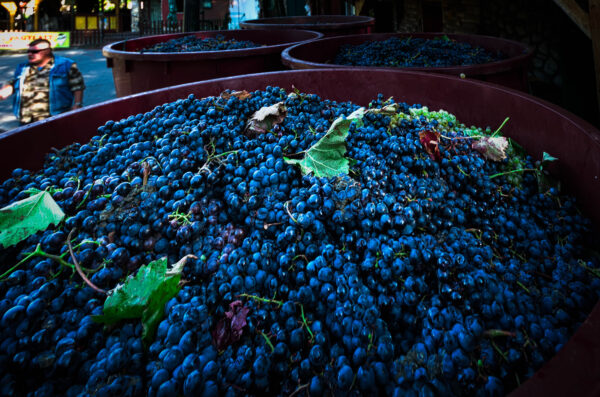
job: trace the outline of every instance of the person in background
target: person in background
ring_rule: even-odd
[[[37,39],[29,43],[27,52],[28,61],[17,66],[13,79],[3,86],[0,90],[0,100],[3,100],[14,94],[13,103],[13,112],[22,125],[41,120],[64,112],[82,107],[83,103],[84,79],[75,62],[69,58],[53,55],[50,41],[43,39]]]

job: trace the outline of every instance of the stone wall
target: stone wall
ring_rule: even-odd
[[[422,31],[422,9],[420,0],[403,0],[403,8],[400,13],[401,17],[398,23],[398,32],[418,32]]]
[[[474,34],[478,32],[480,28],[480,0],[442,0],[443,19],[444,31],[448,33],[467,33]]]
[[[595,74],[591,42],[556,4],[549,0],[440,0],[442,5],[443,31],[451,33],[479,34],[505,38],[521,42],[530,46],[534,53],[529,75],[531,93],[567,109],[595,124],[599,124],[600,118],[595,90]],[[398,31],[423,31],[423,19],[422,0],[404,0]],[[587,9],[586,1],[578,0],[583,9]]]
[[[481,14],[481,33],[493,36],[506,38],[522,42],[530,46],[534,51],[531,78],[536,81],[562,86],[563,82],[558,66],[559,60],[560,30],[556,28],[570,22],[564,13],[550,1],[534,0],[507,0],[505,1],[485,1]]]

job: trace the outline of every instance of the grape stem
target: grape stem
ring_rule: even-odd
[[[286,211],[294,223],[298,223],[298,221],[294,218],[289,209],[289,201],[285,201],[287,202],[284,205]]]
[[[274,351],[274,347],[268,336],[263,332],[259,330],[258,331],[262,336],[263,337],[270,348],[272,354]]]
[[[501,350],[493,340],[491,340],[491,343],[493,347],[498,353],[505,361],[509,361],[508,360],[505,353]]]
[[[83,272],[74,254],[73,249],[71,243],[71,237],[76,228],[73,228],[69,233],[67,239],[67,245],[76,270],[82,278],[86,284],[96,291],[102,293],[106,295],[107,293],[106,291],[98,287],[91,282]]]
[[[99,148],[103,147],[103,142],[106,136],[107,138],[108,134],[104,134],[98,141],[98,146]]]
[[[303,254],[299,254],[293,257],[295,258],[292,258],[292,261],[294,261],[298,259],[304,259],[307,263],[309,262],[308,258],[304,255]]]
[[[500,133],[500,131],[508,121],[509,119],[509,117],[506,117],[499,127],[493,132],[491,136],[494,137],[498,134]]]
[[[527,292],[529,294],[531,294],[530,290],[523,284],[519,281],[516,281],[517,285]]]
[[[86,193],[82,200],[76,207],[76,209],[78,209],[85,203],[89,196],[91,192],[92,188],[90,187],[86,192]]]
[[[309,383],[308,383],[298,386],[296,390],[289,395],[289,397],[293,397],[309,387]]]
[[[513,332],[504,330],[496,329],[490,329],[485,331],[484,331],[483,335],[487,337],[494,338],[502,336],[514,337],[517,335]]]
[[[27,253],[27,256],[20,261],[0,276],[0,281],[3,281],[5,277],[9,275],[17,268],[22,264],[34,257],[39,256],[45,257],[55,261],[61,265],[75,270],[75,266],[71,264],[64,260],[62,256],[55,255],[47,253],[41,249],[41,244],[38,244],[33,252]],[[82,268],[82,270],[90,272],[93,270]],[[66,256],[66,253],[62,254]]]
[[[243,297],[247,298],[252,299],[259,302],[275,304],[279,306],[283,306],[283,302],[272,299],[264,298],[253,295],[252,295],[244,293],[237,295],[239,297]]]
[[[521,168],[519,169],[518,169],[502,172],[489,176],[489,179],[492,179],[501,176],[514,173],[523,172],[539,172],[539,170],[538,169],[530,168]]]
[[[307,330],[310,335],[310,339],[313,340],[314,340],[314,335],[310,328],[308,324],[304,313],[304,309],[302,304],[300,304],[301,312],[301,316],[303,323]]]
[[[147,163],[149,162],[147,161],[151,159],[155,161],[160,169],[163,170],[161,163],[153,156],[147,156],[140,162]]]
[[[214,145],[211,141],[213,151],[209,152],[206,148],[206,145],[204,149],[207,154],[207,159],[200,169],[198,171],[199,173],[203,172],[212,173],[212,172],[209,167],[209,164],[214,160],[216,160],[224,156],[226,156],[230,154],[236,154],[240,151],[238,150],[234,150],[225,152],[218,154],[214,154],[215,150]]]
[[[284,224],[281,222],[276,222],[274,223],[264,223],[263,228],[266,230],[270,229],[269,228],[269,227],[274,226],[278,226]]]
[[[587,265],[586,263],[580,260],[578,262],[583,268],[589,272],[594,276],[598,278],[600,278],[600,271],[599,271],[588,266]]]
[[[457,167],[457,168],[459,171],[460,172],[464,175],[468,177],[470,177],[470,174],[466,173],[458,164]]]
[[[150,174],[151,170],[151,168],[148,162],[144,160],[143,165],[143,181],[142,186],[144,186],[144,188],[147,184],[148,178]]]

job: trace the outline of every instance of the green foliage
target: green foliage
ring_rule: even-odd
[[[39,231],[45,230],[51,224],[59,224],[65,216],[63,212],[48,192],[42,191],[24,199],[16,202],[0,209],[0,246],[8,247],[16,244]]]
[[[142,339],[147,346],[152,342],[158,325],[164,316],[164,308],[167,301],[176,296],[180,289],[181,274],[186,257],[173,266],[171,270],[167,270],[167,261],[165,257],[141,267],[135,276],[130,276],[127,280],[110,291],[103,308],[103,314],[93,317],[94,321],[110,325],[126,319],[141,319],[143,327]]]
[[[349,159],[345,158],[346,148],[345,140],[349,132],[350,125],[355,121],[360,127],[365,112],[362,107],[346,118],[342,117],[337,118],[332,124],[326,134],[315,144],[310,148],[304,152],[304,159],[295,159],[283,158],[287,163],[298,165],[304,175],[313,174],[317,177],[333,177],[343,174],[348,174],[349,170]]]

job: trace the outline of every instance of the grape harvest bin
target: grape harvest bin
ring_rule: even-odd
[[[532,54],[532,49],[521,43],[509,40],[487,36],[460,34],[426,33],[383,33],[377,34],[352,35],[336,37],[327,37],[307,43],[298,44],[287,48],[282,54],[282,62],[293,69],[330,68],[345,66],[333,64],[333,60],[341,47],[345,45],[358,45],[370,41],[383,41],[393,37],[404,38],[409,37],[429,39],[446,36],[457,41],[480,47],[492,52],[500,51],[506,54],[507,58],[499,61],[482,64],[463,66],[441,67],[422,67],[400,68],[405,70],[440,73],[458,76],[462,74],[466,77],[495,83],[527,92],[528,88],[527,71]],[[397,67],[368,67],[378,69],[397,70]]]
[[[175,53],[139,52],[145,47],[190,35],[191,33],[182,33],[151,36],[117,42],[105,46],[102,51],[107,60],[107,66],[112,69],[117,98],[141,92],[185,83],[241,74],[265,72],[285,69],[280,60],[282,50],[297,43],[322,37],[320,32],[300,30],[284,30],[275,34],[267,30],[230,30],[228,31],[206,31],[193,33],[198,38],[211,38],[221,34],[228,40],[251,41],[262,46],[254,48],[214,51],[204,51]]]
[[[244,29],[265,29],[269,30],[278,29],[303,29],[321,32],[325,37],[358,34],[371,33],[375,22],[375,18],[366,16],[328,15],[315,15],[311,16],[301,16],[281,17],[265,18],[249,20],[240,22],[240,27]]]
[[[57,116],[0,134],[0,179],[6,179],[14,168],[38,169],[42,166],[44,155],[54,148],[61,148],[74,142],[85,142],[95,135],[97,127],[109,120],[119,120],[130,115],[148,111],[159,105],[194,94],[198,97],[217,95],[225,89],[248,90],[263,89],[267,86],[280,86],[291,92],[293,85],[303,92],[312,92],[333,100],[351,100],[364,106],[379,93],[409,103],[421,103],[433,109],[443,108],[468,125],[497,126],[509,115],[511,121],[503,127],[503,133],[517,140],[537,159],[545,151],[559,158],[554,171],[569,192],[575,195],[583,212],[590,216],[596,225],[600,224],[600,150],[600,131],[586,122],[558,107],[518,91],[487,83],[441,75],[399,71],[359,69],[322,69],[322,70],[288,71],[239,76],[182,85],[106,102]],[[512,393],[512,397],[557,395],[597,396],[600,389],[600,304],[596,304],[591,314],[554,358],[547,362],[544,367]]]

